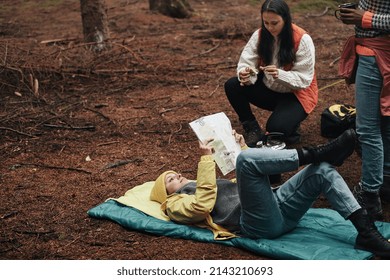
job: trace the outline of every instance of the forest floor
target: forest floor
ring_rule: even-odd
[[[112,197],[119,197],[132,187],[154,179],[165,169],[179,170],[187,178],[195,178],[199,155],[197,140],[188,123],[202,116],[224,111],[230,119],[234,128],[242,132],[238,119],[225,96],[223,86],[225,81],[235,74],[236,64],[243,46],[259,25],[260,2],[239,0],[189,1],[195,12],[189,19],[174,19],[149,11],[147,1],[106,0],[110,25],[112,48],[95,55],[83,41],[79,1],[37,1],[5,0],[0,9],[0,259],[17,260],[48,259],[54,260],[113,259],[242,259],[268,259],[244,250],[218,245],[151,235],[127,230],[112,222],[90,218],[86,211]],[[293,10],[293,21],[309,32],[316,46],[317,72],[320,90],[318,106],[301,125],[302,140],[297,146],[321,144],[327,141],[320,133],[320,115],[323,110],[334,103],[354,104],[354,90],[337,77],[337,60],[346,39],[353,34],[353,28],[336,20],[331,9],[322,9],[308,12]],[[352,188],[359,181],[361,161],[355,152],[338,170]],[[269,113],[255,109],[258,120],[264,124]],[[313,207],[329,207],[328,201],[320,197]],[[390,221],[390,205],[384,205],[385,221]],[[294,8],[298,1],[289,1]],[[292,174],[283,174],[284,181]]]

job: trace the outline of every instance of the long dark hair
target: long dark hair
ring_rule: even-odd
[[[295,61],[295,55],[293,34],[292,25],[292,20],[289,7],[284,0],[266,0],[263,4],[261,10],[261,18],[264,12],[272,12],[282,17],[284,21],[284,26],[281,32],[278,36],[279,38],[279,42],[281,42],[279,52],[277,55],[278,61],[280,66],[285,66],[291,64]],[[261,30],[260,41],[257,52],[260,57],[265,64],[268,65],[272,62],[274,39],[270,32],[266,29],[263,21]]]

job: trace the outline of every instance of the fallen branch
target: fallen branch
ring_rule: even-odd
[[[119,141],[110,141],[112,142],[108,142],[97,144],[97,146],[104,146],[114,144],[119,143]]]
[[[137,55],[134,51],[127,47],[127,46],[113,42],[110,43],[117,46],[118,46],[125,49],[126,50],[133,55],[133,56],[137,61],[137,62],[141,63],[139,62],[144,62],[144,60],[141,56]],[[132,36],[134,37],[130,40],[132,40],[136,37],[134,36]]]
[[[220,81],[223,77],[224,76],[220,76],[217,81],[217,85],[215,89],[209,94],[209,97],[211,97],[218,89],[220,85]]]
[[[128,160],[120,160],[116,162],[107,164],[107,165],[103,167],[103,169],[107,169],[114,168],[128,164],[134,162],[139,162],[143,160],[137,158],[136,159]]]
[[[215,50],[220,46],[221,42],[219,41],[217,45],[207,50],[200,53],[200,55],[203,55],[211,52]]]
[[[168,141],[168,145],[169,145],[174,134],[175,134],[181,131],[182,129],[182,124],[180,124],[180,126],[178,130],[172,132],[169,137]]]
[[[13,211],[9,213],[7,213],[5,214],[0,217],[0,219],[6,219],[15,215],[18,214],[18,211]]]
[[[165,164],[162,164],[160,168],[155,171],[157,172],[163,169],[164,167],[165,169]]]
[[[340,80],[335,82],[331,84],[325,86],[319,89],[319,91],[321,91],[325,89],[336,85],[342,82],[345,82],[345,80],[343,79]]]
[[[141,130],[137,132],[142,133],[157,134],[166,134],[171,133],[170,131],[166,131],[154,130]]]
[[[100,111],[89,108],[85,106],[82,107],[87,110],[95,113],[103,117],[103,118],[111,123],[113,123],[113,122],[110,118],[106,116],[102,113]]]
[[[73,49],[89,46],[91,46],[103,43],[107,43],[107,41],[105,40],[102,42],[88,42],[77,45],[72,45],[72,46],[67,48],[61,49],[50,54],[50,55],[54,55],[59,53],[62,52]]]
[[[27,234],[33,235],[48,234],[56,232],[54,230],[44,231],[34,231],[22,230],[14,229],[13,231],[18,233]]]
[[[304,17],[320,17],[326,15],[329,10],[329,7],[325,7],[325,9],[322,13],[318,14],[308,14]]]
[[[53,166],[43,164],[27,163],[19,163],[16,165],[25,166],[34,166],[38,167],[51,169],[64,170],[74,171],[82,173],[91,174],[92,174],[92,172],[81,169],[69,167],[65,167]]]
[[[39,43],[44,44],[48,44],[62,42],[70,41],[74,41],[78,39],[79,38],[59,38],[61,39],[56,39],[44,40]]]
[[[191,89],[188,85],[188,83],[187,79],[184,79],[185,85],[188,91],[191,91]]]
[[[180,108],[178,105],[177,107],[167,108],[168,109],[162,108],[160,111],[159,109],[159,114],[161,115],[168,112],[173,111]]]
[[[11,128],[5,127],[0,127],[0,130],[6,130],[17,133],[18,134],[30,137],[36,137],[33,135],[29,134],[15,130]]]
[[[318,77],[317,80],[338,80],[341,78],[339,76],[336,76],[332,77]]]
[[[74,243],[78,240],[79,240],[81,236],[79,236],[73,240],[57,250],[57,254],[58,253],[64,249],[65,248]]]
[[[159,114],[161,115],[165,113],[170,112],[181,108],[185,105],[181,105],[179,106],[173,107],[165,109],[166,108],[163,108],[159,110]]]
[[[44,124],[45,127],[51,128],[62,129],[79,130],[95,130],[95,126],[88,126],[80,127],[68,126],[56,125],[48,124]]]
[[[136,178],[142,175],[148,174],[148,172],[145,172],[138,174],[127,180],[131,182]]]
[[[332,61],[329,65],[329,67],[333,67],[335,63],[339,61],[341,58],[342,57],[338,57]]]

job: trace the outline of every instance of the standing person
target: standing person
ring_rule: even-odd
[[[307,148],[275,150],[271,148],[255,149],[247,148],[243,136],[234,132],[236,140],[244,150],[238,155],[236,168],[237,183],[222,179],[216,179],[216,167],[212,155],[212,146],[208,143],[200,143],[201,158],[198,164],[197,177],[196,181],[191,181],[174,171],[165,171],[156,179],[150,195],[150,199],[161,203],[161,212],[171,220],[179,223],[195,225],[208,228],[213,232],[215,239],[219,240],[241,236],[258,239],[263,238],[272,239],[280,236],[294,229],[300,220],[320,194],[324,195],[336,211],[346,219],[350,220],[358,232],[355,243],[355,248],[368,251],[378,256],[390,258],[390,242],[381,235],[365,209],[360,206],[343,179],[333,165],[339,166],[354,150],[356,135],[353,129],[346,131],[337,138],[326,144],[315,147]],[[307,165],[277,189],[272,189],[268,178],[269,174],[298,170],[302,165]]]
[[[315,72],[315,49],[312,39],[304,30],[293,23],[288,5],[282,0],[266,0],[261,7],[261,14],[262,24],[261,28],[255,31],[242,51],[237,67],[237,77],[230,78],[225,84],[225,90],[228,100],[238,116],[244,130],[244,136],[249,147],[254,147],[258,141],[263,140],[265,132],[277,132],[283,134],[283,141],[287,144],[292,144],[300,141],[300,135],[298,131],[300,124],[316,106],[318,99],[318,90]],[[272,112],[263,131],[251,110],[251,103],[255,106]]]
[[[348,44],[352,49],[345,48],[344,52],[351,54],[356,51],[357,67],[355,79],[355,94],[357,118],[356,127],[362,155],[362,173],[360,182],[355,191],[358,200],[369,212],[375,220],[383,219],[383,214],[380,197],[385,200],[390,202],[390,0],[360,0],[357,9],[340,8],[340,20],[345,24],[355,24],[355,36],[351,39],[352,44]]]

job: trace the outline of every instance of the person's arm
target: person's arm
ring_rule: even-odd
[[[210,213],[213,209],[217,197],[216,174],[216,165],[213,159],[211,145],[206,145],[200,144],[200,147],[202,155],[198,164],[197,179],[197,185],[195,194],[191,195],[175,195],[167,199],[165,210],[166,213],[171,220],[182,223],[193,224],[204,220]]]
[[[314,44],[311,37],[307,33],[301,38],[300,44],[296,53],[296,60],[291,70],[287,71],[280,69],[278,71],[277,78],[275,79],[275,83],[278,83],[292,90],[296,90],[303,89],[309,87],[314,77],[315,73],[315,49]]]
[[[390,30],[390,14],[376,14],[366,11],[363,15],[361,23],[362,24],[362,28],[373,29],[382,30],[386,30],[384,31]]]
[[[344,24],[355,25],[359,26],[365,29],[390,30],[390,14],[380,13],[375,13],[367,11],[360,9],[348,9],[340,8],[340,19]]]
[[[239,61],[237,65],[237,74],[238,78],[242,83],[244,85],[248,85],[253,84],[257,81],[258,66],[258,62],[259,58],[257,53],[257,49],[259,38],[259,30],[254,32],[244,48],[241,54]]]

